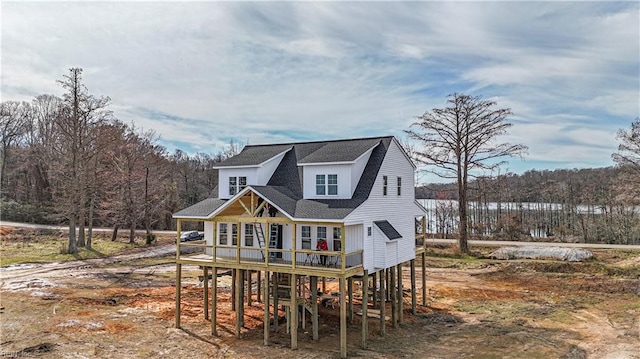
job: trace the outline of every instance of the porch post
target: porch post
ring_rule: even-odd
[[[208,305],[209,301],[208,278],[208,267],[204,265],[203,270],[203,302],[204,309],[203,307],[204,315],[205,319],[209,319]]]
[[[247,305],[250,306],[252,305],[252,270],[247,270],[247,295]]]
[[[279,273],[273,273],[272,278],[272,286],[273,284],[272,291],[273,298],[274,316],[274,332],[278,332],[279,328],[278,329],[279,325],[278,300],[278,292],[279,286],[278,279]]]
[[[344,276],[339,278],[340,302],[340,340],[341,354],[341,358],[347,358],[347,328],[346,307],[345,284],[345,280]],[[344,252],[344,246],[343,248],[343,254]]]
[[[410,260],[410,266],[411,286],[412,308],[412,314],[415,315],[417,314],[416,307],[417,303],[416,288],[416,278],[415,263],[415,259]]]
[[[176,329],[181,327],[180,322],[180,317],[181,305],[180,307],[181,299],[181,265],[180,263],[176,263],[176,292],[175,315],[175,325]]]
[[[318,340],[318,311],[317,290],[317,286],[318,276],[311,276],[310,281],[311,300],[312,310],[312,336],[313,340]]]
[[[399,324],[403,324],[404,320],[403,319],[403,306],[404,302],[403,297],[403,285],[402,281],[403,275],[402,277],[403,272],[402,263],[397,265],[397,311],[398,311],[397,315]]]
[[[264,305],[264,312],[263,327],[264,345],[269,345],[269,335],[270,325],[269,310],[270,312],[269,302],[270,302],[268,294],[269,278],[269,271],[265,271],[264,290],[265,297],[263,301]]]
[[[292,254],[291,252],[292,259],[291,257],[292,263],[292,268],[295,269],[296,267],[297,256],[296,251],[297,243],[297,239],[296,235],[297,231],[297,225],[296,223],[292,223]]]
[[[346,242],[345,240],[346,236],[345,231],[345,227],[344,222],[341,226],[340,232],[341,238],[341,269],[343,274],[345,272],[346,264],[346,257],[345,252],[346,254],[346,247],[345,249]]]
[[[235,299],[236,309],[235,314],[236,312],[235,334],[237,338],[240,338],[242,323],[241,325],[242,317],[240,308],[243,304],[243,300],[241,291],[242,285],[242,275],[239,269],[234,269],[234,272],[236,272],[235,279],[236,284],[235,288],[236,292]]]
[[[297,274],[290,274],[290,319],[291,345],[291,349],[298,349],[298,339],[297,335],[298,331],[298,316],[297,293],[297,284],[296,286],[297,278]]]
[[[386,293],[385,288],[386,284],[386,269],[380,270],[379,279],[379,293],[380,315],[380,335],[385,337],[386,333],[386,329],[385,325],[386,321],[385,318],[386,312],[385,314],[386,308]]]
[[[212,335],[217,335],[217,289],[218,285],[217,272],[217,267],[213,266],[212,269],[212,284],[211,288],[212,294],[211,293],[212,298],[211,313],[211,331]]]
[[[425,306],[427,305],[427,298],[426,277],[426,254],[424,251],[421,255],[421,261],[422,271],[421,275],[422,283],[422,305]]]
[[[181,227],[182,219],[177,219],[177,226],[176,233],[177,231],[176,244],[176,260],[178,260],[180,256],[180,245]]]
[[[374,306],[377,301],[377,288],[378,272],[374,272],[372,275],[372,302]]]
[[[348,318],[350,323],[353,323],[354,318],[353,307],[353,277],[349,277],[348,280],[347,284],[348,290],[347,288],[349,300],[348,303]]]
[[[237,274],[235,269],[231,269],[231,277],[232,275],[231,282],[232,287],[231,290],[231,309],[232,311],[236,311],[236,289],[237,285],[236,280]]]
[[[396,285],[396,277],[395,275],[396,267],[392,265],[389,269],[389,278],[390,282],[389,287],[391,307],[392,327],[395,328],[398,326],[397,305],[397,301],[396,294],[397,296]]]
[[[236,222],[236,263],[240,264],[241,249],[240,245],[241,241],[241,236],[242,230],[240,222]],[[232,236],[233,238],[233,234],[232,232]]]
[[[257,274],[257,296],[256,300],[259,304],[262,300],[262,296],[261,298],[262,292],[262,287],[261,289],[262,283],[262,271],[258,271]]]
[[[361,345],[362,349],[367,349],[368,325],[368,282],[368,271],[364,270],[363,276],[363,280],[361,288],[362,288],[362,336]]]

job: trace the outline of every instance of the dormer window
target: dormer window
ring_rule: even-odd
[[[238,193],[239,192],[247,186],[247,177],[243,176],[239,177],[229,177],[229,195],[232,196]]]
[[[338,179],[337,174],[330,174],[326,175],[322,174],[318,174],[320,175],[316,175],[316,195],[320,196],[329,195],[333,196],[338,195]]]

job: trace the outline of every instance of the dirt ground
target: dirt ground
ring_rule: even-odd
[[[427,258],[427,306],[418,305],[418,316],[411,315],[411,298],[408,292],[404,299],[404,323],[393,329],[388,321],[386,336],[380,337],[378,319],[370,319],[368,349],[361,349],[361,317],[348,324],[348,356],[356,358],[640,358],[640,252],[608,250],[594,251],[595,259],[582,263],[536,260],[499,261],[455,257],[449,248],[434,248]],[[5,267],[0,270],[2,280],[0,302],[0,354],[4,357],[71,358],[339,358],[339,308],[320,308],[319,341],[312,341],[310,318],[299,332],[299,349],[291,350],[283,319],[279,333],[271,333],[269,346],[263,346],[263,305],[256,302],[255,285],[252,305],[246,307],[242,339],[234,338],[235,316],[229,301],[231,280],[229,276],[219,277],[218,302],[218,337],[211,336],[209,322],[204,318],[202,285],[197,276],[203,273],[196,267],[184,266],[183,271],[182,329],[174,329],[175,287],[175,266],[168,264],[149,264],[130,256],[118,261],[86,262],[79,266],[44,267],[40,264]],[[404,267],[404,288],[410,288],[410,269]],[[417,265],[418,304],[422,303],[419,265]],[[360,306],[357,286],[355,292],[356,313]],[[337,282],[329,281],[327,291],[335,290]]]

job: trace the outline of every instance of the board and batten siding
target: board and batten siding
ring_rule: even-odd
[[[366,232],[368,227],[372,227],[373,241],[364,240],[365,258],[374,258],[371,263],[365,260],[365,269],[372,271],[382,268],[377,266],[384,263],[386,268],[415,258],[414,217],[415,213],[415,197],[413,185],[414,179],[414,167],[395,140],[392,141],[383,161],[368,199],[364,203],[345,218],[345,223],[362,223]],[[378,235],[386,239],[382,233],[372,222],[380,220],[388,220],[402,237],[391,244],[373,243]],[[383,178],[386,174],[388,179],[386,196],[383,195]],[[401,177],[401,195],[397,196],[397,177]],[[373,256],[365,252],[374,251]]]

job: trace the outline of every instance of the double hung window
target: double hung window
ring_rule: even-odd
[[[312,227],[303,225],[301,228],[302,249],[311,249],[311,228]]]
[[[245,246],[250,247],[251,247],[255,244],[253,244],[254,240],[254,226],[253,224],[245,223]]]
[[[316,189],[316,195],[321,196],[327,195],[334,196],[338,195],[338,178],[337,174],[327,174],[329,175],[321,174],[317,174],[316,177],[316,183],[315,181]]]
[[[229,195],[233,196],[239,192],[247,186],[247,177],[245,176],[241,176],[237,177],[229,177]]]
[[[222,245],[227,245],[228,230],[227,223],[220,223],[219,226],[219,244]]]

